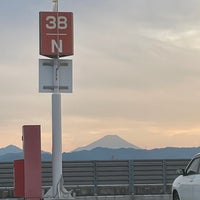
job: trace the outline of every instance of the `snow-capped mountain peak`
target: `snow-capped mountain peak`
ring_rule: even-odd
[[[140,149],[140,148],[128,142],[120,137],[116,135],[108,135],[86,146],[75,149],[74,151],[91,150],[98,147],[114,149],[125,148],[129,148]]]

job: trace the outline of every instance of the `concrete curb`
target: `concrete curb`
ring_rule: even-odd
[[[75,197],[74,200],[171,200],[171,195],[119,195],[115,196],[95,196]],[[22,198],[4,198],[6,199],[1,199],[4,200],[22,200]]]
[[[133,200],[171,200],[171,195],[135,195],[133,198]]]
[[[171,200],[171,195],[119,195],[115,196],[92,196],[88,197],[90,196],[84,197],[77,197],[74,199],[81,200]]]

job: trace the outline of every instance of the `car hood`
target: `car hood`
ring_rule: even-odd
[[[174,180],[173,185],[174,186],[175,186],[179,185],[183,177],[183,175],[180,175]]]

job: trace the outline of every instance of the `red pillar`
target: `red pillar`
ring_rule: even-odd
[[[23,126],[23,139],[24,159],[24,175],[25,195],[25,199],[40,199],[42,198],[42,194],[41,173],[41,145],[40,126],[38,125],[25,125],[27,126]]]
[[[17,197],[24,197],[25,195],[24,178],[24,160],[15,160],[14,163],[14,196]]]

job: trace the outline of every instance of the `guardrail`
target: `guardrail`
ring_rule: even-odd
[[[171,185],[174,179],[177,177],[176,170],[180,168],[185,168],[189,160],[187,159],[180,159],[176,160],[121,160],[99,161],[63,161],[63,175],[65,187],[69,189],[73,189],[77,196],[108,195],[121,195],[134,194],[138,195],[153,194],[169,194],[171,190]],[[9,189],[14,187],[13,163],[0,163],[0,197],[3,195],[2,191],[7,191],[8,194],[12,196],[12,193]],[[52,169],[51,162],[42,162],[42,185],[45,191],[52,185]]]

